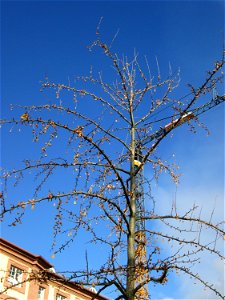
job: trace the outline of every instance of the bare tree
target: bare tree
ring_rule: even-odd
[[[144,177],[144,168],[151,168],[156,180],[165,170],[177,185],[179,178],[176,167],[165,162],[157,154],[157,150],[169,134],[185,123],[194,131],[196,126],[201,124],[197,116],[224,101],[224,96],[214,95],[210,102],[206,102],[205,95],[211,93],[222,81],[224,59],[216,62],[212,70],[208,72],[205,80],[200,87],[190,86],[190,93],[181,99],[173,98],[173,92],[180,82],[179,72],[174,73],[170,70],[166,79],[161,75],[158,62],[156,59],[156,77],[152,76],[147,59],[144,68],[139,64],[137,53],[130,61],[126,56],[121,58],[112,51],[112,47],[103,42],[97,30],[97,39],[89,48],[90,52],[96,47],[103,51],[103,59],[108,59],[112,68],[106,76],[102,73],[94,74],[93,70],[86,76],[77,77],[74,85],[51,82],[47,79],[42,84],[42,91],[47,92],[52,89],[56,94],[56,103],[30,106],[19,106],[23,111],[20,118],[8,120],[1,120],[2,125],[27,126],[32,132],[34,142],[42,141],[41,156],[36,160],[25,160],[24,167],[4,172],[5,190],[1,193],[2,217],[14,213],[14,218],[11,225],[15,226],[20,223],[28,206],[33,208],[43,202],[54,203],[56,210],[53,242],[55,254],[63,250],[69,243],[74,241],[79,233],[85,230],[93,243],[102,244],[108,249],[108,258],[97,270],[91,269],[86,258],[87,264],[83,270],[76,270],[67,275],[68,279],[84,285],[94,285],[99,287],[99,293],[113,286],[118,292],[118,299],[150,299],[151,292],[147,287],[149,283],[158,284],[166,284],[170,272],[180,272],[188,275],[216,294],[219,298],[223,298],[223,294],[191,268],[200,261],[202,250],[222,260],[224,256],[218,244],[224,237],[222,222],[214,224],[212,218],[208,220],[202,219],[197,206],[190,207],[188,211],[180,213],[174,205],[168,214],[161,214],[155,207],[155,201],[151,193],[151,179]],[[8,199],[6,186],[11,182],[15,184],[26,179],[26,173],[32,173],[38,181],[32,197],[19,202]],[[65,181],[65,190],[59,191],[53,179],[61,172],[72,181],[71,189]],[[212,240],[202,240],[201,235],[207,229],[211,232]],[[169,257],[163,250],[163,246],[159,239],[165,239],[167,248],[171,246]],[[56,240],[61,233],[68,238],[58,246]],[[59,101],[69,94],[73,100]],[[151,201],[151,205],[144,207],[144,199]]]

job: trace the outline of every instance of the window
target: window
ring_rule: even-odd
[[[63,296],[59,294],[56,295],[56,300],[66,300],[66,297]]]
[[[8,281],[9,282],[14,285],[16,285],[22,281],[22,274],[24,272],[20,269],[12,265],[11,265],[9,274]]]
[[[44,298],[45,288],[44,288],[40,286],[38,292],[38,300],[44,300]]]

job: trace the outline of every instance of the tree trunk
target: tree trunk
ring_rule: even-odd
[[[135,186],[135,179],[133,175],[134,173],[134,165],[135,143],[135,132],[133,127],[131,130],[131,154],[130,171],[131,175],[130,188],[130,204],[131,210],[130,214],[129,227],[128,243],[127,252],[128,261],[127,264],[128,268],[127,273],[127,289],[126,287],[127,295],[129,300],[133,300],[135,299],[134,295],[135,283],[135,239],[136,217],[136,207]]]

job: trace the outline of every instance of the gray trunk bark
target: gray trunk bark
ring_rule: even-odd
[[[136,218],[136,207],[135,186],[135,179],[133,175],[134,173],[134,165],[135,143],[135,131],[133,127],[131,130],[131,154],[130,171],[131,175],[130,188],[130,200],[131,210],[129,224],[129,230],[128,241],[127,254],[128,260],[127,265],[128,269],[127,274],[127,289],[126,287],[127,295],[129,300],[133,300],[135,299],[134,295],[135,283],[135,240]]]

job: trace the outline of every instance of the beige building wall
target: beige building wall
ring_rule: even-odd
[[[8,255],[2,250],[1,249],[0,255],[0,259],[1,277],[1,281],[0,292],[4,291],[8,287],[10,287],[10,284],[8,280],[10,266],[13,265],[28,271],[29,270],[26,265],[22,264],[20,260],[16,258],[9,254]],[[28,299],[28,285],[24,282],[22,285],[13,289],[7,290],[5,293],[6,296],[10,296],[20,300],[24,300]],[[0,298],[0,299],[4,299],[6,298],[1,298],[2,297],[4,296],[0,295]]]
[[[0,284],[0,291],[4,290],[3,289],[3,279],[5,276],[5,270],[7,270],[7,264],[8,260],[7,256],[2,253],[2,250],[0,253],[0,279],[1,277]]]

